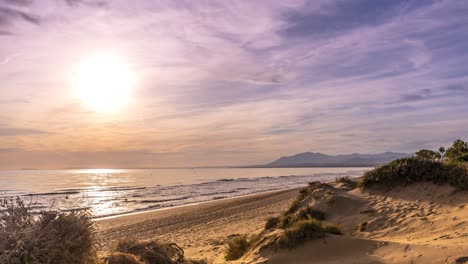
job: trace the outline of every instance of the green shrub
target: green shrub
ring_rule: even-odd
[[[75,211],[67,213],[55,212],[43,212],[38,216],[34,216],[21,199],[6,199],[0,200],[0,218],[0,263],[74,263],[78,264],[97,263],[97,244],[95,238],[95,230],[94,225],[88,213],[83,211]]]
[[[247,237],[246,235],[241,235],[243,236],[239,236],[235,237],[229,241],[226,253],[225,258],[227,261],[236,260],[242,257],[244,254],[249,248],[252,243],[252,240]]]
[[[326,233],[337,234],[342,234],[338,227],[331,225],[325,224],[315,219],[311,219],[309,220],[302,220],[295,223],[290,227],[286,229],[282,235],[278,238],[277,242],[277,246],[285,248],[291,248],[301,244],[307,241],[324,237]]]
[[[466,154],[463,154],[457,157],[456,160],[460,163],[464,163],[468,162],[468,153],[464,153]]]
[[[273,229],[273,228],[277,227],[277,226],[280,222],[280,218],[278,217],[272,217],[268,218],[266,223],[265,226],[265,230]]]
[[[359,184],[362,188],[367,188],[375,186],[389,188],[399,185],[407,185],[416,182],[431,182],[437,184],[450,184],[461,189],[468,189],[468,174],[466,168],[462,166],[452,165],[425,159],[415,158],[405,158],[390,162],[390,163],[374,169],[365,173],[363,178]]]
[[[426,149],[422,149],[415,153],[415,157],[423,159],[432,160],[436,160],[441,158],[441,154],[437,152],[430,150]]]

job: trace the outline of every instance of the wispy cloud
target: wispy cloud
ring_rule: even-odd
[[[24,128],[18,128],[4,127],[0,127],[0,136],[17,136],[32,135],[43,134],[47,133],[47,132],[40,130]]]
[[[318,1],[141,1],[137,4],[126,1],[45,1],[0,2],[0,39],[5,39],[0,46],[0,58],[6,58],[8,67],[0,73],[2,98],[35,98],[30,104],[0,102],[1,113],[10,120],[9,127],[24,127],[16,124],[31,124],[41,130],[55,132],[43,136],[51,143],[45,147],[26,139],[20,147],[33,146],[37,149],[81,152],[85,150],[102,151],[112,149],[117,151],[158,150],[179,155],[168,155],[164,162],[178,164],[184,159],[194,161],[192,165],[259,163],[281,155],[307,150],[324,151],[330,153],[396,151],[413,151],[420,146],[435,147],[467,133],[468,127],[462,114],[467,112],[468,84],[467,53],[468,37],[466,33],[468,5],[461,1]],[[140,80],[131,105],[117,116],[104,118],[85,110],[69,91],[68,71],[80,57],[96,50],[111,50],[123,54],[138,73]],[[20,144],[12,139],[9,145]]]

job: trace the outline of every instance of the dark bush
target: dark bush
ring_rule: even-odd
[[[362,188],[367,188],[375,186],[379,187],[390,188],[400,185],[407,185],[416,182],[431,182],[437,184],[449,184],[457,188],[468,190],[468,174],[466,168],[462,166],[447,164],[430,160],[415,158],[405,158],[390,162],[390,163],[374,169],[365,173],[363,178],[359,184]]]

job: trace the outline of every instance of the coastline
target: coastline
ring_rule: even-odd
[[[292,190],[298,189],[297,190],[303,189],[307,186],[305,185],[301,187],[288,188],[264,191],[242,195],[217,199],[210,200],[206,201],[190,203],[179,205],[159,208],[144,210],[119,214],[111,215],[100,217],[93,218],[93,220],[97,222],[122,217],[137,215],[154,212],[159,211],[163,211],[180,208],[187,207],[202,205],[208,203],[220,202],[226,200],[246,198],[248,197],[260,195],[273,193]]]
[[[104,250],[110,250],[115,242],[122,238],[136,239],[140,240],[151,239],[176,243],[183,248],[187,256],[191,257],[215,259],[218,257],[222,258],[226,239],[232,235],[241,234],[252,234],[262,230],[267,218],[281,213],[289,207],[301,188],[266,192],[211,201],[201,203],[141,212],[96,220],[99,235]]]

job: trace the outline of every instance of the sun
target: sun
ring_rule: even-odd
[[[81,100],[84,105],[93,111],[105,113],[114,112],[120,109],[128,103],[135,83],[135,75],[126,62],[117,55],[109,53],[98,53],[84,58],[78,65],[73,73],[73,86],[76,94]]]

